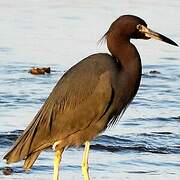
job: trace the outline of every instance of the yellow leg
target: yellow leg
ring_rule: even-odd
[[[89,176],[88,167],[88,157],[90,146],[90,142],[87,141],[85,144],[85,148],[83,153],[82,166],[82,173],[84,177],[84,180],[90,180]]]
[[[54,173],[53,180],[58,180],[59,178],[59,166],[62,156],[62,152],[63,154],[64,149],[59,149],[61,150],[57,150],[55,153],[54,164]]]

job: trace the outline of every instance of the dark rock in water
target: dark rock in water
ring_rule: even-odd
[[[155,70],[153,70],[148,73],[152,74],[160,74],[160,72]]]
[[[28,72],[32,74],[37,75],[41,74],[50,73],[51,71],[50,67],[45,68],[47,67],[37,68],[33,67],[35,68],[30,69]]]
[[[35,75],[44,74],[45,74],[45,71],[43,69],[39,68],[33,68],[28,71],[28,72]]]
[[[3,174],[6,175],[10,175],[14,173],[12,172],[14,172],[12,168],[8,167],[4,167],[2,170]]]

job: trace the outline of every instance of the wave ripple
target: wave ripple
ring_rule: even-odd
[[[153,132],[149,133],[131,134],[130,134],[123,136],[113,136],[103,135],[96,138],[91,144],[91,149],[98,151],[105,151],[118,153],[119,152],[139,152],[141,153],[145,152],[163,154],[180,154],[180,134],[175,134],[168,132]],[[1,147],[4,147],[11,146],[22,132],[24,131],[21,130],[15,130],[17,131],[5,132],[0,134],[0,141]]]

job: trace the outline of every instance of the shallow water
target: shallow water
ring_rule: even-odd
[[[75,4],[74,1],[41,0],[31,1],[27,0],[23,1],[19,0],[13,1],[0,1],[0,114],[1,118],[0,122],[0,160],[22,131],[34,116],[45,100],[58,80],[68,68],[84,57],[92,53],[99,52],[107,52],[106,46],[97,47],[97,41],[106,31],[111,22],[119,16],[123,14],[134,14],[143,17],[152,28],[170,37],[180,43],[180,24],[176,22],[180,17],[180,0],[170,1],[166,0],[159,2],[154,0],[146,2],[142,0],[138,1],[133,0],[119,1],[115,0],[109,1],[88,1],[78,0]],[[180,53],[179,49],[160,42],[152,41],[143,41],[133,41],[136,45],[141,55],[143,63],[143,72],[140,90],[133,102],[127,110],[119,123],[113,128],[108,130],[92,142],[90,154],[90,173],[91,179],[142,180],[150,180],[154,179],[161,180],[178,180],[180,176],[180,77]],[[15,164],[9,166],[14,169],[14,174],[9,176],[4,176],[1,171],[6,165],[1,159],[0,162],[0,179],[52,179],[53,167],[53,152],[50,150],[42,153],[30,172],[24,173],[22,169],[22,162]],[[83,179],[81,172],[81,162],[83,147],[78,149],[74,148],[67,149],[64,154],[61,166],[61,179]],[[28,73],[29,68],[34,66],[50,66],[53,72],[49,75],[34,76]],[[161,73],[149,73],[154,70]]]

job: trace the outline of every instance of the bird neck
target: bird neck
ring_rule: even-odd
[[[107,37],[107,45],[109,50],[114,57],[116,57],[117,61],[120,65],[124,71],[131,73],[133,75],[139,75],[140,72],[141,74],[141,61],[140,56],[135,46],[131,43],[129,39],[122,39],[114,35],[110,35],[108,36]]]

